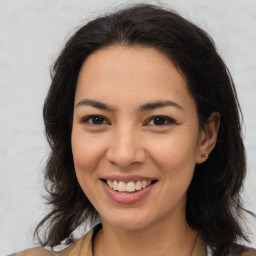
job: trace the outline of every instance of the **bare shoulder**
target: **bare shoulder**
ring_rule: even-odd
[[[254,248],[250,248],[240,244],[235,243],[231,245],[233,246],[227,247],[226,246],[226,250],[223,253],[223,255],[236,256],[256,256],[256,250]]]
[[[252,248],[248,248],[242,255],[243,256],[256,256],[256,250]]]
[[[85,235],[66,247],[64,249],[57,252],[55,251],[50,251],[42,247],[38,247],[30,249],[20,252],[9,255],[10,256],[63,256],[84,255],[92,255],[92,239],[94,232],[95,234],[95,230],[97,231],[98,226],[97,226]]]
[[[57,254],[54,254],[54,253],[47,250],[41,247],[37,247],[35,248],[27,249],[27,250],[16,253],[9,255],[10,256],[53,256]]]

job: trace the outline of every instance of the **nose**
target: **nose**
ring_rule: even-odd
[[[113,164],[117,165],[119,167],[124,168],[136,163],[142,163],[145,161],[146,157],[145,151],[143,147],[142,139],[139,135],[138,133],[131,129],[119,129],[118,131],[114,132],[109,146],[106,155],[107,160]]]

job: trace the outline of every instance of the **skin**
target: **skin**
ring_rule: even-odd
[[[90,55],[83,64],[79,74],[76,91],[72,132],[72,148],[75,168],[79,183],[84,192],[101,216],[103,229],[97,233],[94,243],[94,255],[170,255],[190,255],[198,233],[187,225],[185,215],[186,193],[193,176],[195,164],[199,164],[206,160],[201,154],[209,154],[215,146],[219,123],[219,113],[213,113],[204,129],[200,129],[195,102],[188,89],[184,75],[178,70],[170,59],[156,49],[142,46],[130,47],[114,45],[99,50]],[[149,177],[157,181],[147,195],[141,200],[128,204],[117,203],[110,198],[106,192],[101,179],[110,175],[116,175],[127,178],[131,175],[138,175],[144,177]],[[148,103],[162,102],[164,106],[156,105],[147,108]],[[172,103],[164,105],[167,101]]]

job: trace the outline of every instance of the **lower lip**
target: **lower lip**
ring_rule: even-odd
[[[141,200],[147,196],[155,184],[156,183],[154,183],[143,189],[131,193],[127,193],[116,191],[112,189],[103,181],[102,182],[106,192],[110,198],[114,201],[118,203],[125,204],[129,204],[137,202]]]

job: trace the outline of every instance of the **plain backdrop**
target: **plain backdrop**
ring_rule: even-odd
[[[32,232],[35,226],[47,211],[41,196],[44,192],[42,171],[48,154],[48,146],[45,139],[42,117],[42,106],[50,81],[49,68],[64,44],[74,30],[89,20],[105,12],[135,1],[99,0],[0,0],[0,255],[4,255],[33,246]],[[244,196],[246,207],[256,213],[256,189],[255,185],[256,175],[256,80],[256,2],[252,0],[178,0],[166,0],[160,2],[171,7],[203,28],[213,37],[220,53],[226,62],[234,78],[244,115],[244,133],[248,159],[248,174],[244,186]],[[251,233],[252,246],[256,247],[256,227],[255,220],[248,218],[248,227]],[[148,3],[157,3],[157,1],[142,1]]]

